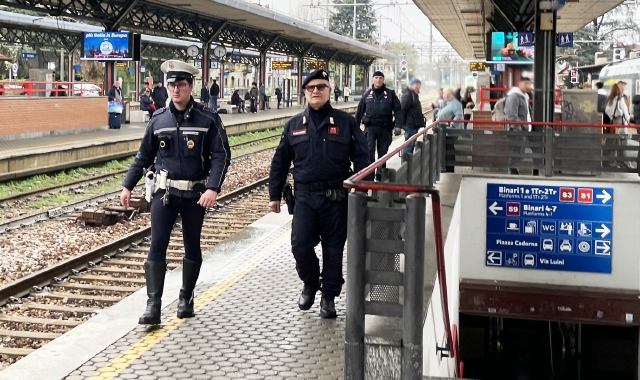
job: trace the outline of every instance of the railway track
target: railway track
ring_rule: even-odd
[[[0,314],[0,365],[7,366],[88,319],[101,310],[110,306],[143,287],[145,283],[143,266],[149,247],[150,226],[137,231],[42,270],[0,287],[0,305],[4,305]],[[231,236],[267,213],[268,195],[266,177],[220,197],[217,206],[207,213],[202,232],[203,251]],[[172,270],[181,265],[184,251],[179,220],[173,228],[167,254],[168,270]]]
[[[63,216],[69,216],[74,217],[73,213],[76,213],[87,207],[100,205],[105,202],[111,201],[119,197],[120,190],[88,197],[57,207],[48,208],[34,213],[26,214],[0,221],[0,234],[11,231],[40,222],[46,221]],[[25,203],[36,200],[44,196],[52,196],[66,192],[70,192],[74,194],[82,194],[86,189],[108,183],[115,180],[119,180],[126,173],[127,169],[95,176],[89,179],[80,180],[65,184],[14,195],[0,199],[0,204]],[[258,145],[267,142],[274,141],[280,138],[280,134],[266,137],[232,145],[231,149],[235,149]],[[270,147],[233,157],[232,162],[238,162],[257,154],[274,149]]]

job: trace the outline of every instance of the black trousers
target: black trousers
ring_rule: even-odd
[[[445,155],[446,163],[445,168],[446,172],[454,173],[455,167],[453,163],[455,160],[455,143],[459,136],[446,136],[445,141],[445,149],[446,153]]]
[[[250,112],[257,112],[257,106],[258,102],[257,99],[251,99]]]
[[[182,225],[183,239],[185,251],[185,258],[197,262],[202,262],[202,255],[200,241],[202,228],[205,212],[205,208],[197,204],[198,198],[184,198],[170,195],[169,204],[164,206],[161,199],[164,194],[164,190],[160,190],[153,195],[151,207],[151,246],[148,254],[147,261],[162,262],[166,261],[166,252],[169,242],[172,228],[178,216],[182,217]]]
[[[369,156],[370,162],[374,162],[376,158],[375,155],[377,147],[378,158],[380,158],[387,154],[389,148],[392,142],[392,131],[386,128],[374,126],[365,126],[365,132],[367,139]],[[378,168],[376,177],[380,180],[380,170]],[[387,167],[384,164],[382,168]]]
[[[301,281],[313,283],[321,277],[322,289],[323,294],[330,297],[335,297],[339,295],[344,281],[342,274],[342,264],[343,252],[347,237],[347,225],[348,205],[346,196],[342,201],[333,201],[327,198],[324,191],[303,192],[298,190],[294,193],[296,202],[293,215],[291,240],[292,252],[296,261],[296,268]],[[319,261],[314,249],[321,241],[322,249],[323,267],[320,273]]]

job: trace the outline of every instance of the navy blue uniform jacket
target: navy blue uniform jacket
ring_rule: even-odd
[[[132,190],[144,173],[144,169],[152,165],[157,154],[158,160],[155,165],[155,171],[168,170],[168,179],[196,181],[202,180],[209,176],[206,188],[214,190],[219,193],[228,168],[230,164],[231,154],[226,133],[218,114],[211,110],[193,101],[188,120],[182,120],[179,125],[175,116],[167,107],[157,110],[152,117],[147,127],[138,152],[123,183],[127,189]],[[176,189],[170,189],[172,194],[181,195]],[[160,140],[165,141],[165,148],[160,148]]]
[[[349,177],[352,160],[354,165],[354,171],[358,172],[370,165],[366,138],[353,117],[345,112],[331,107],[327,115],[320,125],[315,126],[309,115],[309,108],[299,114],[292,117],[285,125],[282,137],[272,160],[269,183],[270,201],[277,201],[281,200],[283,190],[291,163],[294,165],[293,176],[296,182],[308,184],[314,182],[341,181]]]
[[[388,129],[393,129],[395,123],[395,127],[400,128],[404,125],[404,115],[402,111],[400,100],[394,91],[383,86],[380,90],[376,90],[372,87],[364,93],[358,106],[355,118],[358,125],[363,124],[374,127],[382,127]]]

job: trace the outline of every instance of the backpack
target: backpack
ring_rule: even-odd
[[[506,116],[504,110],[505,105],[506,101],[506,97],[503,97],[498,100],[495,104],[494,109],[491,111],[492,115],[492,121],[504,121],[506,120]]]

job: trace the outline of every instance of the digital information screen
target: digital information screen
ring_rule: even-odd
[[[83,40],[83,49],[82,60],[98,60],[102,61],[111,60],[133,60],[131,41],[131,36],[129,32],[85,32]]]
[[[519,47],[518,42],[518,32],[492,32],[489,44],[489,56],[487,60],[492,63],[508,63],[533,64],[534,60],[534,47]]]

